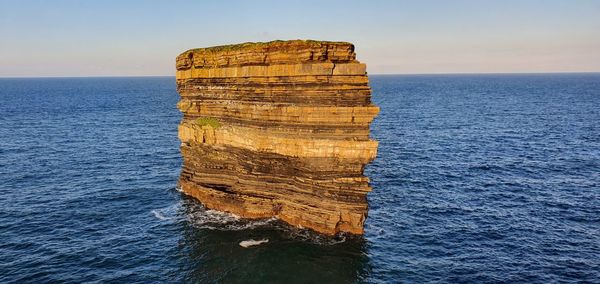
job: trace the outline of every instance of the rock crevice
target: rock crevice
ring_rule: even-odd
[[[377,142],[369,138],[369,125],[380,109],[371,102],[365,65],[357,61],[353,44],[342,42],[308,41],[295,40],[260,43],[249,43],[188,50],[177,57],[176,64],[177,89],[181,96],[178,106],[184,115],[179,127],[179,135],[184,163],[179,182],[183,192],[198,199],[208,208],[230,212],[246,218],[276,217],[288,223],[330,235],[342,232],[362,234],[368,208],[366,195],[370,190],[367,177],[363,175],[364,166],[376,157]]]

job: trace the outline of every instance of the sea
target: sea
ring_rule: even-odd
[[[363,236],[342,235],[332,238],[286,225],[276,219],[250,220],[204,208],[200,203],[182,194],[176,187],[182,163],[176,129],[182,116],[175,106],[178,100],[173,77],[66,78],[0,78],[0,283],[529,283],[600,283],[600,73],[568,74],[370,75],[372,99],[382,110],[371,126],[371,137],[379,141],[378,157],[364,170],[374,188],[368,195],[370,209]],[[269,241],[244,248],[240,242]]]

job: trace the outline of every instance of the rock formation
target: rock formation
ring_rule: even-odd
[[[208,208],[229,212],[248,218],[276,217],[290,224],[331,235],[342,231],[361,235],[368,208],[366,195],[371,189],[363,172],[365,165],[375,158],[378,142],[369,139],[369,125],[380,109],[371,103],[365,64],[357,62],[353,44],[342,42],[308,41],[295,40],[261,43],[249,43],[188,50],[177,57],[176,64],[177,89],[181,96],[178,106],[184,115],[178,131],[184,163],[179,182],[183,192],[198,199]]]

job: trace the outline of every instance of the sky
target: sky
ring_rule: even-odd
[[[318,1],[263,1],[259,0],[245,1],[130,1],[0,0],[0,77],[75,76],[173,76],[175,71],[175,57],[186,49],[244,42],[268,41],[278,39],[305,39],[347,41],[355,44],[358,60],[367,64],[368,74],[488,73],[575,72],[600,72],[600,0],[524,0],[470,1],[464,0],[378,1],[374,0]]]

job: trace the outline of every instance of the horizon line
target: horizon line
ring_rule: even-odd
[[[408,76],[415,75],[529,75],[560,74],[599,74],[600,71],[557,71],[555,72],[455,72],[411,73],[374,73],[370,74],[367,72],[366,76],[383,76],[404,75]],[[0,76],[0,79],[38,79],[45,78],[50,79],[54,78],[58,79],[63,78],[141,78],[164,77],[175,77],[175,75],[93,75],[71,76],[65,76],[60,75],[56,76]]]

